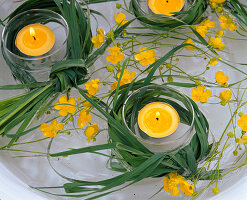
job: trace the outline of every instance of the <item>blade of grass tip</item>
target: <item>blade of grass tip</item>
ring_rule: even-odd
[[[3,119],[1,120],[0,125],[0,126],[10,119],[12,117],[19,111],[25,107],[26,105],[32,101],[46,90],[51,86],[51,84],[44,87],[45,88],[38,89],[38,91],[31,97],[25,102],[19,105],[16,109]]]
[[[116,144],[118,143],[108,143],[110,144],[96,145],[88,147],[81,148],[75,149],[70,150],[57,153],[50,154],[51,157],[65,156],[79,154],[84,153],[88,153],[96,151],[109,149],[116,148]]]

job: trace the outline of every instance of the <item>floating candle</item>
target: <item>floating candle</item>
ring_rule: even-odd
[[[177,128],[179,124],[179,116],[176,110],[170,105],[166,103],[160,102],[154,102],[148,104],[143,108],[140,111],[138,115],[138,124],[140,129],[145,133],[151,137],[158,138],[166,137],[167,136],[173,133]]]
[[[185,2],[185,0],[148,0],[148,5],[151,10],[156,14],[170,15],[174,15],[171,13],[175,12],[179,12],[184,6]]]
[[[34,56],[39,56],[44,54],[48,52],[53,47],[55,42],[55,38],[54,34],[51,29],[44,25],[40,24],[32,24],[23,28],[18,32],[15,43],[16,43],[17,48],[23,53],[27,55]]]

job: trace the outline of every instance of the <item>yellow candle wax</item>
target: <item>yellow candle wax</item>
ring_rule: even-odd
[[[54,34],[51,29],[44,25],[40,24],[32,24],[23,28],[18,32],[15,43],[16,43],[17,48],[23,53],[27,55],[34,56],[39,56],[44,54],[48,52],[53,47],[55,42],[55,38]]]
[[[140,129],[145,133],[151,137],[158,138],[160,138],[165,137],[173,133],[177,128],[179,124],[179,116],[176,110],[170,105],[166,103],[160,102],[154,102],[148,104],[140,110],[139,114],[138,115],[138,124]]]
[[[184,6],[185,2],[185,0],[148,0],[148,5],[151,10],[156,14],[170,15],[174,15],[171,13],[175,12],[179,12]]]

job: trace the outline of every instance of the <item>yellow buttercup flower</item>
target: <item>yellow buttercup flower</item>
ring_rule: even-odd
[[[187,195],[192,195],[193,193],[193,186],[188,183],[182,176],[177,174],[177,172],[173,172],[168,174],[169,178],[168,177],[164,177],[163,182],[164,186],[164,190],[167,192],[168,192],[173,196],[177,196],[181,193],[180,192],[178,188],[179,183],[180,184],[180,188],[183,193]]]
[[[197,48],[193,47],[195,46],[195,45],[192,39],[190,38],[188,38],[185,42],[185,44],[189,44],[194,45],[194,46],[185,46],[185,49],[193,51]]]
[[[226,87],[227,85],[228,87],[228,83],[227,82],[229,79],[228,75],[226,75],[221,71],[219,71],[215,73],[215,78],[217,83],[221,85]]]
[[[224,31],[223,30],[219,30],[216,34],[217,37],[222,37],[224,35]]]
[[[54,107],[56,110],[60,110],[59,113],[59,115],[63,116],[67,116],[69,114],[67,113],[72,113],[76,112],[76,106],[75,108],[76,102],[76,100],[72,97],[68,98],[70,99],[68,101],[66,96],[62,96],[60,97],[58,102],[56,102]]]
[[[195,29],[202,37],[206,37],[206,35],[208,32],[208,27],[203,25],[197,25],[196,24]]]
[[[195,30],[203,37],[206,37],[206,35],[208,32],[210,28],[214,28],[215,26],[215,22],[213,21],[208,20],[210,19],[207,19],[203,20],[200,24],[195,26]]]
[[[227,0],[209,0],[213,3],[215,3],[220,4],[225,2]]]
[[[93,124],[89,126],[85,129],[85,132],[84,132],[88,139],[88,141],[89,143],[92,138],[93,140],[95,136],[98,132],[99,131],[97,123],[96,123],[94,124]]]
[[[218,60],[216,58],[212,58],[209,62],[210,65],[213,66],[217,65],[218,64]]]
[[[112,91],[116,90],[118,82],[119,81],[115,81],[115,82],[111,84],[111,89]],[[127,84],[121,80],[120,83],[119,87],[125,84]]]
[[[98,29],[97,33],[99,34],[97,36],[93,36],[91,39],[92,43],[94,43],[94,47],[97,48],[99,48],[102,44],[103,42],[104,44],[104,33],[102,29]]]
[[[112,46],[114,47],[110,47],[108,50],[110,53],[111,54],[107,56],[106,59],[108,61],[112,63],[112,64],[116,64],[124,59],[124,55],[125,57],[124,53],[120,52],[120,48],[116,46]]]
[[[128,69],[124,69],[123,75],[120,82],[120,86],[121,86],[127,83],[131,83],[133,79],[136,75],[136,73],[134,72],[129,73],[129,70]],[[119,81],[115,81],[115,82],[111,84],[111,90],[116,90],[118,82]],[[117,75],[118,80],[119,79],[121,74],[120,71]]]
[[[79,114],[78,122],[78,126],[82,127],[86,126],[86,123],[90,122],[92,119],[91,113],[90,115],[88,110],[82,110]]]
[[[242,144],[247,144],[247,136],[242,136],[242,138],[237,138],[236,141],[237,143]]]
[[[205,26],[208,28],[215,28],[216,25],[214,21],[210,21],[209,19],[207,19],[203,20],[200,24],[200,25]]]
[[[142,66],[146,66],[150,64],[153,64],[155,61],[155,51],[153,50],[146,50],[146,48],[142,48],[138,51],[140,51],[140,53],[135,55],[136,56],[134,56],[137,61],[140,61],[140,63]]]
[[[247,131],[247,114],[243,114],[239,120],[238,119],[237,124],[240,128],[241,126],[243,131]]]
[[[85,99],[82,100],[82,105],[83,105],[85,110],[89,110],[92,106],[92,104]]]
[[[88,91],[88,94],[91,95],[95,95],[97,92],[100,86],[99,84],[100,80],[98,79],[94,79],[90,81],[85,83],[85,87]]]
[[[128,22],[128,20],[126,20],[126,18],[125,14],[121,13],[118,14],[118,16],[115,12],[114,14],[114,17],[115,21],[118,25],[122,26]]]
[[[57,120],[54,120],[50,123],[52,124],[43,123],[40,127],[40,131],[42,131],[44,136],[47,137],[55,137],[57,135],[57,131],[62,130],[63,130],[64,126],[62,123],[57,123]]]
[[[181,181],[180,184],[180,189],[184,194],[189,196],[193,195],[193,186],[186,181],[184,180],[185,181]]]
[[[219,98],[223,101],[230,101],[231,100],[231,96],[232,94],[231,90],[225,90],[221,92],[220,93]]]
[[[237,30],[237,26],[236,23],[230,23],[229,25],[229,29],[230,31],[234,31]]]
[[[225,46],[223,42],[222,44],[222,39],[218,37],[215,38],[211,37],[210,38],[208,42],[208,44],[215,48],[216,49],[220,50],[224,50],[225,48]]]
[[[207,100],[210,96],[211,98],[211,91],[207,89],[205,91],[205,87],[204,85],[200,85],[198,86],[196,87],[198,88],[194,88],[191,90],[192,98],[195,101],[201,101],[199,102],[203,103],[207,102]]]
[[[130,74],[128,69],[124,69],[123,75],[121,79],[122,82],[123,80],[124,84],[129,83],[131,83],[133,79],[136,75],[136,74],[133,70]],[[120,72],[117,74],[117,78],[120,78],[121,73]]]

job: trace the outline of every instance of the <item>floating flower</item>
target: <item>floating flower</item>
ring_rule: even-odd
[[[211,91],[207,89],[205,91],[205,87],[204,85],[200,85],[198,86],[196,87],[198,88],[194,88],[191,90],[192,98],[195,101],[200,101],[201,103],[205,103],[210,96],[211,98]]]
[[[181,193],[180,192],[178,188],[179,183],[181,191],[187,195],[192,195],[193,193],[193,186],[188,183],[181,175],[177,175],[176,171],[168,174],[169,178],[168,177],[164,177],[163,182],[164,186],[164,190],[167,192],[168,192],[173,196],[177,196]]]
[[[185,46],[185,49],[193,51],[195,50],[195,47],[194,47],[195,45],[192,39],[190,38],[188,38],[185,42],[185,44],[189,44],[194,45],[194,46],[189,46],[191,45]]]
[[[89,143],[91,139],[94,139],[94,137],[98,132],[99,131],[97,123],[96,123],[94,124],[93,124],[89,126],[85,129],[85,132],[84,132],[88,139],[88,141]]]
[[[219,98],[223,101],[227,101],[231,100],[231,96],[232,94],[231,90],[225,90],[221,92],[220,93]]]
[[[72,113],[76,112],[76,106],[75,108],[76,102],[76,100],[72,97],[68,98],[70,99],[68,101],[66,96],[62,96],[60,97],[58,102],[56,102],[54,107],[56,110],[60,110],[59,113],[59,115],[63,116],[67,116],[69,114],[67,113]]]
[[[223,42],[222,44],[222,39],[218,37],[215,38],[211,37],[210,38],[208,42],[208,44],[215,48],[216,49],[220,50],[224,50],[225,48],[225,46]]]
[[[97,36],[93,36],[91,39],[92,43],[94,43],[94,47],[97,48],[99,48],[102,44],[103,42],[104,44],[104,33],[102,29],[98,29],[97,33],[99,34]]]
[[[240,128],[241,126],[243,131],[247,131],[247,114],[243,114],[239,120],[238,119],[237,124]]]
[[[83,110],[79,113],[78,124],[81,128],[82,127],[86,126],[86,123],[90,122],[92,118],[92,116],[90,115],[88,110]]]
[[[215,3],[220,4],[225,2],[227,0],[209,0],[213,3]]]
[[[128,22],[128,20],[126,20],[126,18],[125,14],[121,13],[118,14],[118,16],[115,12],[114,15],[115,21],[118,25],[122,26]]]
[[[217,83],[223,86],[227,87],[228,85],[227,80],[228,82],[229,78],[227,74],[226,76],[222,71],[219,71],[215,73],[215,78]]]
[[[134,56],[137,61],[140,61],[140,63],[142,66],[146,66],[150,64],[153,64],[155,61],[155,51],[153,50],[146,50],[146,48],[142,48],[138,51],[141,53],[134,55],[136,56]]]
[[[247,136],[242,136],[242,138],[237,138],[236,141],[237,143],[242,144],[247,144]]]
[[[57,131],[62,130],[63,130],[64,126],[62,123],[57,123],[57,120],[54,120],[50,123],[52,124],[43,123],[40,127],[40,131],[42,131],[44,136],[47,137],[55,137],[57,135]]]
[[[97,92],[100,86],[99,84],[100,80],[98,79],[94,79],[90,81],[85,83],[85,87],[88,91],[88,94],[91,95],[95,95]]]
[[[120,48],[116,46],[112,46],[114,47],[110,47],[108,50],[110,53],[111,54],[107,56],[106,59],[108,61],[112,63],[112,64],[116,64],[124,59],[124,53],[120,52]]]

